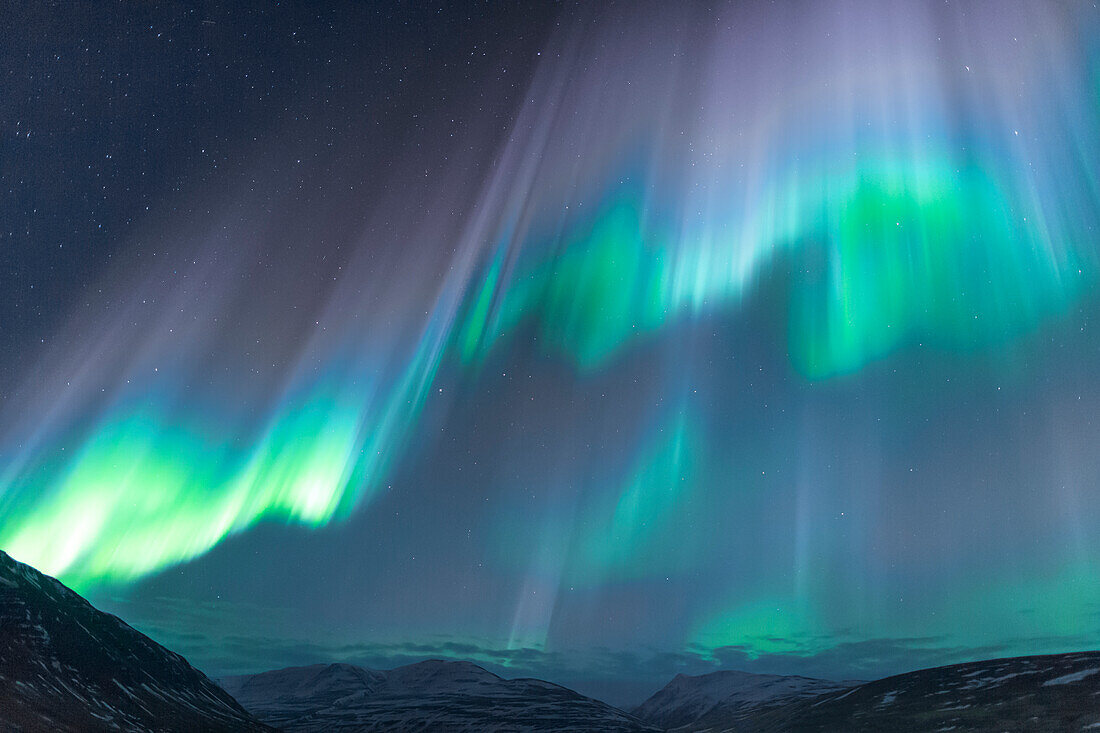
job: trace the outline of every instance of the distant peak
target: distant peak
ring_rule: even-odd
[[[418,689],[425,686],[481,685],[499,682],[500,677],[471,662],[433,659],[396,668],[384,673],[389,684]]]
[[[493,674],[480,666],[472,662],[461,660],[453,660],[431,659],[398,667],[390,671],[407,670],[418,670],[422,671],[431,670],[448,670],[457,671],[462,670],[477,671],[486,674]]]

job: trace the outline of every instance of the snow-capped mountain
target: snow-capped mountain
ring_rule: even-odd
[[[691,725],[690,730],[754,732],[803,731],[911,731],[915,733],[937,731],[1075,731],[1100,729],[1100,651],[999,659],[927,669],[860,684],[854,687],[741,714],[712,710]]]
[[[385,679],[382,673],[346,664],[319,664],[310,666],[284,669],[259,674],[223,678],[219,680],[224,689],[256,715],[277,724],[307,716],[314,712],[352,703],[355,699],[371,695]]]
[[[109,614],[102,613],[58,581],[0,552],[0,729],[24,731],[83,731],[132,730],[257,731],[270,729],[252,717],[225,692],[186,661]]]
[[[723,715],[747,714],[764,706],[770,706],[845,688],[847,685],[826,680],[795,676],[758,674],[736,671],[720,671],[697,676],[679,674],[664,687],[631,712],[643,721],[661,728],[670,729],[688,725],[713,712]]]
[[[655,730],[625,712],[552,683],[531,679],[506,680],[470,662],[427,661],[386,671],[370,670],[346,664],[314,665],[222,679],[224,688],[260,719],[285,731],[353,730],[358,731],[381,730],[514,731],[518,730],[637,731]]]

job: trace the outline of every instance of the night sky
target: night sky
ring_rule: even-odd
[[[61,580],[215,675],[335,660],[382,668],[426,658],[470,659],[506,676],[538,676],[620,704],[638,702],[675,674],[730,669],[863,679],[971,659],[1100,647],[1100,11],[1093,2],[855,2],[337,4],[7,3],[0,17],[0,548]]]

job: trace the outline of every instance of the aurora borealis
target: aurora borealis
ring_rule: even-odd
[[[676,672],[729,667],[855,679],[978,657],[1095,648],[1100,641],[1100,389],[1100,337],[1091,330],[1100,301],[1100,12],[1093,3],[915,2],[545,5],[272,7],[262,11],[82,5],[22,10],[27,36],[2,51],[13,74],[3,99],[4,285],[0,423],[0,549],[61,579],[217,674],[335,659],[378,663],[428,656],[462,657],[629,699]]]

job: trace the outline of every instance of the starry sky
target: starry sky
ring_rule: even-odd
[[[61,580],[215,675],[334,660],[386,667],[426,658],[470,659],[506,676],[539,676],[619,704],[637,703],[675,674],[731,669],[863,679],[967,659],[1095,648],[1100,642],[1100,333],[1100,12],[1094,2],[847,2],[820,3],[288,3],[29,3],[6,8],[0,100],[0,548]]]

